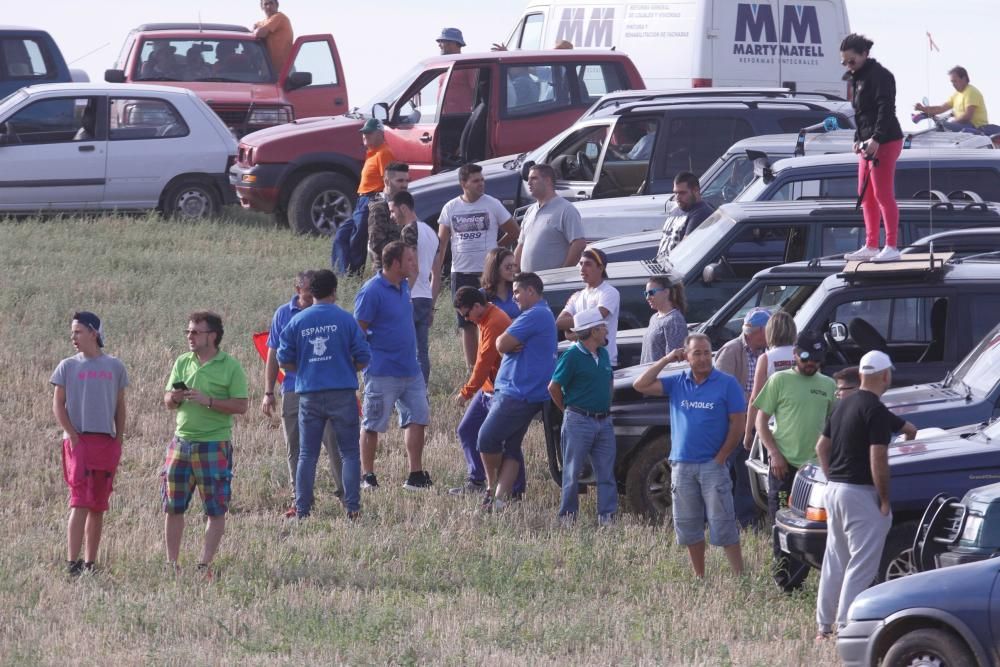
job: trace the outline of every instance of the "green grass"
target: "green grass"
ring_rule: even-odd
[[[449,399],[466,374],[449,307],[442,301],[432,336],[432,420],[425,459],[437,485],[426,495],[401,490],[406,469],[401,434],[394,427],[382,442],[377,467],[384,488],[363,496],[363,520],[351,525],[331,497],[328,477],[320,465],[316,513],[307,523],[289,525],[280,518],[289,496],[281,427],[260,413],[263,365],[252,348],[249,333],[265,329],[275,308],[290,297],[293,273],[329,264],[329,240],[293,236],[257,216],[237,215],[215,223],[183,224],[133,217],[0,222],[0,366],[3,370],[0,532],[0,662],[7,664],[482,664],[621,664],[787,665],[835,663],[834,647],[813,645],[815,573],[803,593],[779,595],[768,578],[768,540],[752,534],[743,542],[748,574],[739,579],[728,573],[721,550],[710,549],[706,581],[694,580],[669,528],[651,528],[627,517],[613,529],[594,528],[594,493],[583,496],[579,525],[564,530],[555,519],[559,491],[548,475],[541,430],[533,426],[526,443],[530,492],[525,502],[497,516],[481,516],[474,500],[448,497],[444,490],[464,479],[464,465],[454,432],[461,412]],[[193,573],[202,524],[198,512],[190,512],[179,579],[165,576],[158,473],[174,421],[160,401],[172,360],[185,350],[186,313],[204,307],[221,312],[227,327],[223,347],[241,361],[251,377],[251,411],[237,421],[233,510],[220,553],[216,582],[205,586]],[[72,581],[63,576],[66,500],[48,378],[60,359],[71,354],[68,320],[75,309],[94,309],[106,323],[109,352],[126,362],[131,379],[125,450],[102,542],[100,575]],[[358,282],[344,281],[338,299],[350,309]]]

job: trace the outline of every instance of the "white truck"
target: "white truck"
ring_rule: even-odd
[[[721,86],[784,87],[803,92],[823,92],[847,97],[847,86],[840,63],[839,44],[850,31],[845,0],[684,0],[673,2],[609,2],[605,0],[531,0],[504,44],[507,49],[546,49],[564,40],[576,47],[618,49],[630,55],[650,89]]]

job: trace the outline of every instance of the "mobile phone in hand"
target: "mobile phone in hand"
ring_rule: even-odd
[[[186,383],[182,381],[177,381],[179,382],[174,382],[172,386],[174,390],[188,390]]]

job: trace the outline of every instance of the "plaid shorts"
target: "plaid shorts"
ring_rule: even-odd
[[[161,487],[162,505],[165,512],[173,514],[183,514],[187,510],[196,487],[202,498],[206,516],[221,516],[227,512],[231,494],[232,468],[232,444],[228,441],[192,442],[175,436],[167,448],[165,460],[161,473]]]

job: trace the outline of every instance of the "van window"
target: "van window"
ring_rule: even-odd
[[[537,50],[542,48],[542,43],[544,19],[544,15],[540,13],[536,13],[525,16],[520,38],[517,44],[518,48],[526,50]]]
[[[857,195],[857,176],[790,181],[772,193],[768,199],[778,201],[792,201],[804,199],[855,199]]]
[[[952,168],[932,166],[931,176],[929,180],[927,167],[903,169],[897,166],[895,181],[897,199],[912,198],[915,193],[932,188],[947,194],[957,190],[967,190],[977,193],[986,201],[1000,201],[1000,173],[994,168]]]
[[[112,141],[184,137],[190,132],[183,119],[171,104],[161,99],[137,98],[112,98],[110,102],[109,137]]]
[[[668,124],[667,142],[659,142],[665,146],[665,159],[661,161],[661,177],[671,179],[678,173],[686,171],[699,175],[734,143],[754,134],[752,126],[741,118],[730,118],[722,117],[702,118],[692,117],[673,117]]]
[[[312,76],[311,86],[333,86],[338,84],[337,72],[333,54],[327,41],[310,41],[302,44],[290,72],[309,72]]]
[[[504,110],[504,117],[521,117],[541,113],[550,113],[561,108],[570,108],[573,104],[570,93],[568,72],[566,66],[560,65],[512,65],[504,67],[503,78],[506,96]]]
[[[54,74],[53,69],[47,62],[42,48],[38,41],[33,39],[10,38],[0,40],[2,48],[3,78],[16,79],[47,78]]]
[[[607,93],[625,89],[624,77],[619,66],[611,63],[602,64],[586,64],[577,66],[576,70],[577,82],[581,103],[591,104]]]

